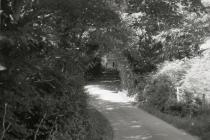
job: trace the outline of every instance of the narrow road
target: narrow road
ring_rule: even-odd
[[[87,92],[91,95],[90,102],[93,106],[105,116],[110,122],[114,132],[114,140],[197,140],[199,139],[188,134],[183,131],[178,129],[163,121],[158,118],[151,115],[142,110],[132,106],[133,99],[127,97],[125,91],[117,92],[106,87],[107,86],[94,84],[92,85],[87,85],[85,88]]]

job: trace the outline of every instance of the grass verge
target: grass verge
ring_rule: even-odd
[[[84,136],[83,140],[113,140],[113,131],[111,126],[108,120],[98,111],[95,108],[91,107],[90,107],[88,111],[88,120],[90,125],[86,126],[80,126],[82,127],[86,127],[88,129],[84,135],[85,137]],[[53,140],[73,140],[67,135],[69,134],[64,134],[58,133],[60,134],[57,134],[55,139]]]
[[[191,134],[197,136],[201,138],[201,140],[210,140],[210,114],[207,113],[201,114],[196,117],[191,118],[189,117],[184,117],[174,116],[169,114],[163,113],[149,106],[141,105],[139,107],[151,114],[156,116],[161,119],[171,124],[180,129],[182,129]]]
[[[90,119],[92,126],[91,124],[90,132],[88,136],[87,140],[112,140],[113,138],[113,130],[110,124],[110,123],[100,112],[93,108],[91,108],[89,112],[90,112]]]

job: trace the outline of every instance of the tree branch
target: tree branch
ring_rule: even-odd
[[[45,113],[38,126],[34,136],[34,140],[37,140],[37,136],[40,128],[43,122],[46,117],[46,113]]]

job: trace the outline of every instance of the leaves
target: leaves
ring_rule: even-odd
[[[96,54],[87,54],[86,48],[90,40],[90,36],[84,36],[84,34],[94,28],[98,30],[101,28],[109,29],[111,24],[119,22],[118,15],[113,11],[102,1],[98,1],[92,0],[88,1],[84,0],[63,0],[59,1],[55,0],[45,0],[41,1],[37,0],[27,0],[15,1],[6,0],[3,4],[4,15],[2,25],[0,42],[1,60],[0,64],[7,68],[3,71],[0,71],[0,88],[1,92],[0,101],[0,107],[2,107],[6,101],[9,105],[8,122],[12,124],[10,129],[6,134],[4,139],[35,139],[47,139],[53,133],[67,133],[71,139],[85,139],[88,132],[87,116],[87,106],[86,101],[87,97],[82,88],[84,81],[84,72],[88,61]],[[4,115],[0,111],[0,118]],[[46,119],[42,119],[44,115]],[[57,129],[55,129],[55,124]]]

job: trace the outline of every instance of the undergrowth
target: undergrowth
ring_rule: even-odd
[[[209,140],[210,136],[210,120],[209,115],[210,117],[210,111],[203,113],[199,114],[199,116],[189,117],[184,117],[176,116],[169,114],[164,113],[158,110],[153,108],[153,107],[145,105],[140,105],[139,107],[143,109],[149,113],[156,116],[165,121],[171,124],[180,129],[182,129],[191,134],[197,136],[201,138],[201,140]]]

